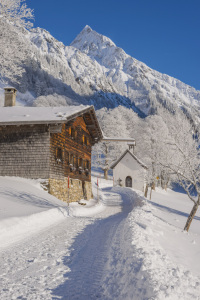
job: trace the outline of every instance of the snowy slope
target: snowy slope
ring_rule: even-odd
[[[112,83],[109,77],[108,78],[103,67],[95,60],[73,47],[64,45],[56,40],[46,31],[37,27],[27,34],[32,44],[37,47],[41,55],[51,57],[51,60],[63,65],[65,69],[61,71],[59,69],[59,73],[56,77],[71,87],[75,94],[83,97],[76,97],[76,100],[86,103],[93,104],[98,108],[105,107],[115,107],[121,104],[126,106],[136,108],[131,103],[130,99],[124,97]],[[50,66],[42,64],[43,69],[51,72]],[[72,97],[72,94],[67,93],[66,96]]]
[[[0,177],[0,250],[19,242],[51,226],[56,226],[56,224],[66,219],[66,217],[73,216],[90,216],[102,212],[105,208],[103,204],[96,205],[96,201],[94,200],[86,201],[87,206],[82,206],[77,203],[71,203],[70,206],[65,202],[59,200],[45,191],[41,186],[43,182],[41,179],[35,180],[13,177]],[[82,202],[86,202],[83,199]]]
[[[193,299],[200,300],[200,264],[197,263],[200,246],[200,229],[199,225],[200,219],[200,214],[198,211],[188,234],[183,230],[188,214],[192,207],[192,203],[186,195],[170,191],[166,192],[158,189],[152,196],[152,200],[147,202],[143,207],[137,209],[130,214],[130,222],[132,230],[132,244],[134,245],[135,253],[141,264],[141,272],[147,272],[150,276],[153,288],[153,297],[150,299],[164,300],[162,299],[175,300],[181,299],[188,300]]]
[[[49,226],[59,222],[69,215],[67,205],[43,190],[40,185],[40,181],[23,179],[24,178],[1,177],[0,180],[0,249],[7,247],[28,237]]]
[[[199,108],[200,92],[176,79],[151,69],[143,63],[125,53],[124,50],[118,47],[108,38],[94,31],[87,25],[70,45],[72,46],[66,46],[61,42],[57,41],[50,33],[43,29],[39,28],[34,28],[30,32],[21,30],[16,34],[16,29],[12,31],[12,26],[8,26],[6,36],[12,36],[12,43],[15,50],[15,55],[10,61],[9,68],[10,72],[7,78],[7,83],[13,84],[21,93],[17,95],[27,104],[31,105],[34,98],[44,96],[38,103],[41,104],[42,100],[46,105],[56,105],[56,102],[60,101],[61,105],[76,104],[94,104],[97,109],[102,107],[113,108],[121,105],[132,109],[141,115],[154,113],[159,106],[163,106],[172,111],[178,107],[182,108],[189,117],[195,116],[199,116]],[[16,65],[20,65],[22,69],[21,75],[14,79],[11,75],[12,68],[17,70]],[[4,62],[10,59],[3,53]],[[58,96],[64,96],[63,101],[58,100]],[[1,103],[3,97],[1,89],[0,92],[0,97]],[[47,99],[46,95],[51,95],[51,99]]]
[[[164,74],[162,74],[150,68],[145,64],[126,54],[124,50],[118,47],[108,38],[94,31],[87,25],[71,44],[71,46],[75,47],[99,63],[103,67],[108,78],[112,81],[113,85],[117,88],[121,95],[128,97],[132,101],[144,112],[148,114],[150,112],[152,103],[149,102],[158,101],[168,101],[172,104],[175,101],[177,105],[187,107],[191,105],[199,108],[200,92],[176,79]]]
[[[1,283],[0,298],[6,300],[23,298],[28,300],[39,299],[79,299],[84,300],[100,298],[110,300],[114,299],[137,300],[176,300],[180,299],[189,300],[200,300],[200,266],[198,262],[200,247],[200,213],[198,212],[189,233],[185,233],[182,229],[192,205],[186,195],[171,191],[165,192],[158,190],[152,194],[152,201],[146,201],[140,194],[129,188],[112,187],[112,182],[99,178],[100,191],[99,189],[100,203],[91,202],[85,206],[70,204],[69,215],[64,204],[40,189],[37,181],[15,178],[2,178],[0,194],[0,226],[2,232],[2,223],[7,219],[7,232],[13,232],[18,236],[18,227],[22,235],[24,227],[30,232],[19,239],[15,239],[3,248],[1,235],[0,261],[1,265],[0,275]],[[96,200],[97,192],[97,178],[93,177],[93,190]],[[61,208],[60,215],[51,213]],[[16,227],[10,228],[11,222],[15,222]],[[13,208],[14,206],[16,218],[13,220]],[[19,224],[15,219],[21,219],[23,224]],[[77,217],[70,217],[72,212]],[[4,239],[8,238],[5,234]]]

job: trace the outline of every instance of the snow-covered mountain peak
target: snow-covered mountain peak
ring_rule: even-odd
[[[126,68],[129,68],[129,66],[134,64],[134,72],[132,67],[130,67],[131,75],[136,72],[135,67],[137,64],[137,68],[150,69],[144,64],[138,61],[132,57],[126,54],[124,50],[116,46],[116,44],[109,38],[101,34],[100,34],[93,30],[87,25],[75,39],[71,44],[71,46],[75,47],[89,56],[94,60],[98,61],[104,67],[118,70]]]
[[[98,53],[102,53],[99,57],[101,59],[103,49],[107,51],[111,48],[115,48],[117,46],[109,38],[100,34],[93,30],[92,30],[90,26],[86,25],[84,28],[71,44],[73,47],[77,48],[86,54],[91,54],[89,55],[95,57],[98,62]]]
[[[8,82],[16,87],[20,91],[24,93],[28,91],[32,93],[33,97],[46,96],[54,94],[67,97],[78,103],[90,104],[94,104],[96,108],[106,107],[111,108],[121,105],[131,108],[138,112],[139,111],[146,115],[154,113],[162,106],[173,112],[178,107],[184,110],[190,118],[194,115],[200,116],[200,92],[176,79],[153,70],[143,63],[127,54],[124,50],[118,47],[107,37],[100,34],[93,30],[90,26],[86,25],[70,46],[66,46],[57,40],[46,30],[38,28],[23,32],[21,29],[18,33],[10,24],[4,24],[6,35],[2,39],[2,45],[8,45],[12,42],[12,49],[15,48],[15,53],[8,53],[7,48],[3,48],[1,52],[2,63],[5,67]],[[18,78],[18,84],[15,86],[15,78]],[[18,67],[21,62],[21,68],[18,72]],[[26,62],[24,66],[24,58]],[[13,76],[13,69],[15,72]]]
[[[130,56],[122,49],[118,47],[108,38],[94,31],[88,26],[86,26],[71,44],[74,48],[75,47],[88,56],[93,60],[98,62],[103,68],[106,75],[112,82],[115,87],[120,90],[120,94],[130,99],[146,114],[152,113],[154,110],[153,106],[156,107],[158,101],[162,105],[167,102],[168,104],[168,108],[174,110],[170,107],[178,106],[183,107],[194,106],[199,106],[200,92],[178,80],[167,75],[156,71],[150,68],[145,64]]]

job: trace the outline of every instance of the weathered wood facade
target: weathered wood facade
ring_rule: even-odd
[[[27,178],[49,178],[49,169],[50,163],[49,152],[50,154],[49,146],[50,134],[49,129],[47,125],[36,125],[32,126],[28,125],[23,125],[19,126],[0,126],[0,176],[17,176]]]
[[[40,120],[26,122],[22,120],[13,122],[12,120],[0,122],[0,176],[16,176],[35,179],[37,178],[48,179],[49,192],[58,198],[65,201],[77,201],[83,198],[87,199],[92,196],[91,181],[91,146],[103,137],[95,115],[93,106],[87,108],[82,108],[77,112],[63,118],[63,115],[56,120],[54,115],[48,121]],[[29,108],[29,113],[32,111],[36,113],[40,112],[39,108],[34,111],[34,108]],[[15,106],[10,109],[14,112]],[[24,114],[25,118],[30,115]],[[62,109],[67,111],[67,107]],[[22,110],[27,110],[23,107]]]
[[[78,198],[83,198],[87,199],[92,197],[91,183],[91,155],[92,139],[83,117],[77,117],[76,119],[62,125],[61,133],[52,133],[50,137],[50,185],[51,193],[60,198],[67,201],[74,201]],[[70,178],[70,182],[68,183],[68,177]],[[70,187],[68,193],[68,184]]]
[[[86,181],[91,181],[91,152],[92,142],[90,134],[88,130],[84,121],[83,117],[77,117],[74,121],[62,125],[62,129],[61,133],[57,133],[51,134],[50,141],[50,178],[58,178],[70,176],[71,178],[78,179]]]

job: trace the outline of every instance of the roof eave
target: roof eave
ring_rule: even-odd
[[[89,106],[77,112],[72,114],[64,119],[52,120],[44,120],[37,121],[39,120],[33,121],[35,120],[30,121],[28,120],[22,121],[6,122],[2,122],[1,121],[0,126],[12,126],[31,125],[43,125],[58,124],[62,124],[67,123],[72,120],[76,118],[76,117],[83,116],[87,113],[91,113],[92,115],[93,124],[96,131],[96,133],[94,137],[93,134],[91,134],[91,130],[89,128],[88,131],[89,131],[93,139],[93,144],[97,143],[98,142],[103,139],[103,134],[102,132],[98,121],[96,115],[94,108],[94,106]]]

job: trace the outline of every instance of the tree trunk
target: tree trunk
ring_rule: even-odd
[[[108,180],[108,169],[104,169],[104,179]]]
[[[151,184],[150,197],[150,201],[151,199],[153,187]]]
[[[153,189],[154,191],[156,186],[155,182],[153,182],[151,187],[151,191]]]
[[[155,190],[156,185],[155,180],[156,176],[155,173],[156,175],[155,166],[155,162],[152,162],[152,175],[153,181],[151,185],[151,189]]]
[[[165,191],[167,191],[168,186],[170,179],[170,178],[169,176],[166,180],[165,187]]]
[[[188,218],[185,226],[184,229],[185,230],[188,232],[193,219],[198,209],[200,199],[200,195],[198,200],[197,203],[195,203],[192,209]]]
[[[161,177],[160,175],[161,179],[161,186],[163,190],[165,187],[165,183],[164,176],[163,172],[161,172]]]
[[[144,195],[144,197],[146,197],[147,199],[148,191],[148,184],[146,184]]]

